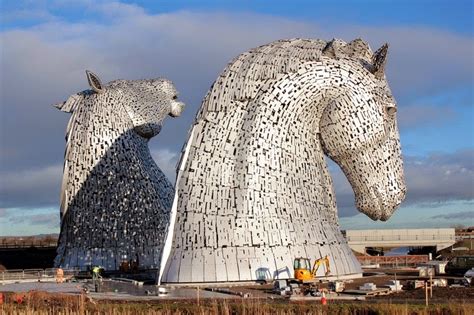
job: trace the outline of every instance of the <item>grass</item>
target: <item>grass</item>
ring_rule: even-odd
[[[342,315],[359,314],[370,315],[374,314],[405,315],[419,315],[451,314],[455,315],[474,314],[474,304],[462,304],[458,303],[433,305],[426,307],[422,305],[402,304],[354,303],[340,303],[323,306],[317,303],[289,303],[285,301],[253,300],[203,300],[199,303],[194,300],[179,301],[139,302],[107,301],[92,301],[85,296],[58,294],[52,294],[41,292],[31,292],[26,294],[11,293],[4,296],[4,302],[0,307],[0,314],[13,314],[17,315],[26,314],[63,314],[67,315],[86,314],[135,314],[203,314],[262,315],[297,314],[327,314]]]

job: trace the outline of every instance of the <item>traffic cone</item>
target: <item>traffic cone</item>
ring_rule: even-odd
[[[321,304],[324,305],[328,304],[327,303],[327,300],[325,296],[325,292],[322,292]]]

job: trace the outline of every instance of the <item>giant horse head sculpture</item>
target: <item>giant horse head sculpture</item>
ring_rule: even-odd
[[[290,39],[276,41],[244,52],[231,61],[218,77],[203,101],[182,154],[171,217],[171,227],[165,247],[161,275],[162,282],[208,282],[257,280],[263,274],[276,278],[289,278],[295,257],[319,258],[329,256],[332,274],[339,277],[353,277],[361,274],[360,266],[340,231],[333,185],[325,159],[326,154],[340,165],[353,187],[358,209],[374,219],[387,220],[406,195],[396,118],[396,106],[384,75],[387,52],[387,44],[373,53],[366,42],[357,39],[347,43],[340,40]]]
[[[64,170],[61,193],[61,230],[58,248],[58,254],[55,261],[56,266],[85,268],[89,265],[100,265],[109,270],[118,270],[122,261],[134,260],[142,268],[157,268],[160,264],[161,252],[169,220],[169,214],[174,190],[172,185],[153,160],[148,148],[148,140],[160,132],[164,119],[169,115],[175,117],[180,115],[185,105],[177,100],[177,92],[171,81],[164,79],[138,80],[116,80],[104,85],[93,72],[86,71],[90,89],[72,95],[64,102],[55,106],[61,110],[72,114],[67,128]]]
[[[98,76],[88,70],[86,71],[87,79],[91,89],[73,95],[65,102],[54,105],[59,109],[66,112],[72,113],[78,104],[87,103],[115,110],[124,110],[129,116],[136,132],[140,135],[146,138],[152,138],[160,132],[163,121],[167,115],[174,117],[179,117],[184,107],[184,103],[177,101],[178,94],[172,82],[163,78],[144,80],[114,80],[104,86]]]

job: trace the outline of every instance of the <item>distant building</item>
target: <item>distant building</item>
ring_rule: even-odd
[[[356,252],[365,253],[367,247],[384,247],[388,248],[401,247],[417,247],[432,246],[436,247],[436,252],[452,245],[456,242],[455,229],[453,228],[436,228],[434,229],[384,229],[362,230],[346,230],[345,235],[349,246]]]

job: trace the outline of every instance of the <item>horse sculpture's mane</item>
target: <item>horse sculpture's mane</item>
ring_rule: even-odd
[[[122,114],[115,115],[116,117],[112,119],[106,119],[108,115],[103,114],[112,111],[109,104],[105,103],[97,103],[87,98],[95,93],[93,90],[86,90],[72,95],[65,102],[55,105],[60,110],[71,114],[66,130],[66,136],[65,161],[63,179],[63,188],[61,191],[61,217],[66,213],[70,202],[87,178],[83,176],[74,183],[74,187],[69,189],[65,189],[66,185],[71,185],[70,176],[77,175],[77,167],[89,171],[103,158],[105,151],[101,151],[93,150],[86,153],[76,151],[85,151],[90,145],[90,143],[96,141],[103,146],[109,146],[127,130],[133,128],[129,118],[123,114],[126,110],[116,107],[123,105],[117,104],[113,110]],[[112,143],[104,143],[99,137],[104,137],[104,133]],[[87,159],[80,159],[81,156],[87,156]],[[105,130],[105,132],[98,132],[100,130]]]
[[[264,83],[268,85],[277,80],[282,76],[297,72],[304,63],[319,61],[322,55],[336,59],[345,58],[359,60],[368,64],[372,62],[372,53],[367,43],[361,39],[356,39],[349,43],[336,39],[329,41],[314,39],[290,39],[288,40],[280,40],[258,47],[240,55],[231,61],[214,83],[205,100],[206,104],[201,107],[201,111],[211,111],[230,110],[232,102],[246,102],[254,98],[260,90]],[[224,86],[227,93],[221,94]]]

